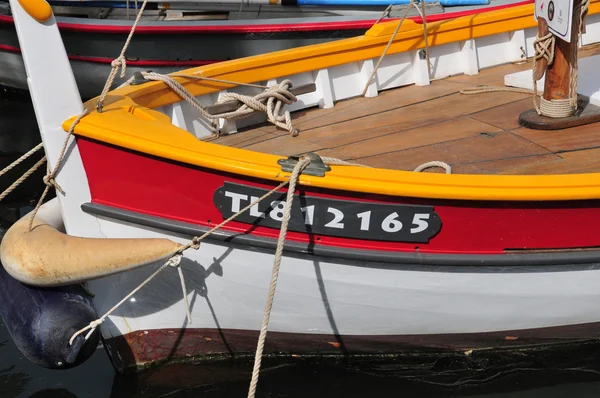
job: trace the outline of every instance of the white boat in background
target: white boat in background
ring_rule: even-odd
[[[599,336],[600,231],[592,221],[600,217],[600,167],[596,124],[574,126],[597,109],[580,101],[568,116],[540,118],[555,131],[541,131],[519,125],[519,117],[533,108],[532,94],[502,86],[506,77],[530,68],[538,30],[533,3],[422,25],[409,20],[378,23],[360,37],[295,48],[184,70],[176,75],[143,74],[130,83],[83,104],[54,15],[42,0],[32,1],[26,11],[19,0],[10,0],[50,172],[45,183],[57,187],[57,201],[44,204],[37,215],[25,217],[5,234],[0,250],[3,267],[24,285],[48,287],[85,282],[94,295],[92,303],[100,318],[73,336],[92,336],[98,328],[116,369],[139,369],[166,362],[240,358],[254,356],[260,334],[265,355],[327,357],[406,355],[421,352],[470,354],[479,349],[509,351],[596,340]],[[596,50],[600,39],[600,1],[592,1],[586,11],[584,35],[573,29],[569,46],[581,44],[580,56],[600,63]],[[419,172],[430,164],[446,168],[446,174]],[[544,71],[548,75],[562,60],[557,56]],[[565,44],[556,39],[556,54],[563,54]],[[570,94],[592,89],[588,82]],[[482,97],[464,94],[486,89]],[[259,342],[256,359],[263,357]]]

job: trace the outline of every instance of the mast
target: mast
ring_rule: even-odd
[[[537,81],[545,74],[544,91],[539,101],[539,107],[535,104],[535,109],[526,111],[520,115],[519,121],[523,126],[534,129],[552,130],[571,127],[600,121],[600,108],[580,102],[577,95],[578,65],[578,46],[581,33],[585,31],[584,20],[590,0],[571,0],[567,2],[559,2],[555,0],[536,0],[535,7],[535,14],[538,20],[538,36],[534,44],[535,53],[534,80],[534,95],[536,91]]]

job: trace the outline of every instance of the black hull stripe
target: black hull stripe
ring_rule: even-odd
[[[296,256],[304,258],[308,255],[314,256],[314,260],[335,258],[335,263],[345,259],[351,265],[421,271],[442,272],[525,273],[534,272],[561,272],[579,270],[600,270],[600,250],[579,250],[541,253],[515,253],[480,255],[460,254],[430,254],[415,252],[409,253],[354,249],[317,245],[310,243],[286,241],[284,249],[288,256]],[[193,224],[139,213],[110,206],[93,203],[84,203],[81,207],[84,212],[96,216],[105,217],[182,235],[197,236],[207,232],[208,228]],[[247,249],[274,252],[277,243],[276,239],[230,232],[221,230],[213,233],[205,239],[215,242],[223,242]]]

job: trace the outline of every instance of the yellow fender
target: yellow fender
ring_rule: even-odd
[[[55,198],[42,205],[33,221],[33,229],[29,231],[30,212],[10,227],[4,236],[0,245],[0,259],[4,267],[11,276],[25,284],[44,287],[59,286],[77,283],[121,272],[167,259],[184,246],[167,239],[159,238],[119,239],[74,237],[65,234],[58,200]]]

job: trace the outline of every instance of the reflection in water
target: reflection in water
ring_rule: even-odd
[[[31,398],[77,398],[77,396],[66,389],[62,388],[47,388],[49,389],[44,389],[36,392],[29,397]]]
[[[436,377],[423,378],[397,371],[400,367],[391,361],[373,368],[363,363],[350,361],[348,365],[324,364],[302,359],[285,363],[270,358],[265,360],[259,383],[257,396],[298,398],[302,397],[323,398],[339,397],[348,398],[371,397],[379,398],[405,396],[425,398],[457,397],[518,398],[541,398],[564,397],[566,393],[585,398],[597,397],[600,392],[600,374],[579,368],[570,369],[552,368],[543,369],[540,365],[529,364],[525,367],[512,370],[494,370],[481,375],[474,374],[456,379],[457,374],[445,374],[441,368]],[[171,365],[135,376],[115,377],[111,397],[194,397],[211,398],[242,397],[246,396],[251,374],[252,364],[249,359],[246,363],[226,364],[205,363],[200,365]]]
[[[14,372],[15,365],[12,365],[5,369],[0,369],[0,397],[7,398],[17,397],[25,391],[29,382],[31,379],[31,377],[25,373],[19,372]]]

